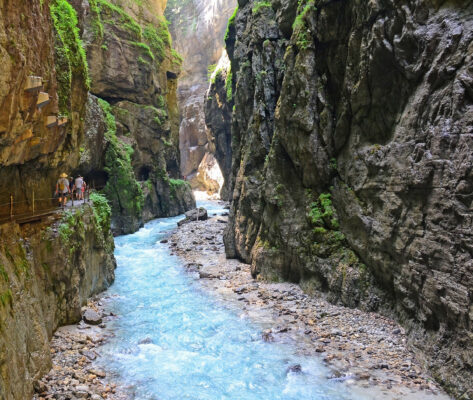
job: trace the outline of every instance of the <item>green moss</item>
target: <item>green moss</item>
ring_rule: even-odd
[[[111,215],[111,208],[107,199],[104,195],[95,192],[90,194],[90,200],[92,201],[92,205],[94,217],[97,225],[101,229],[103,233],[107,233],[110,229]]]
[[[77,250],[76,245],[78,243],[82,243],[85,239],[85,228],[83,218],[83,208],[72,211],[65,211],[58,227],[58,231],[61,241],[65,247],[69,249],[69,254],[71,255]]]
[[[164,60],[166,53],[166,47],[171,47],[171,40],[169,32],[166,23],[162,22],[158,26],[148,25],[145,28],[143,32],[143,36],[146,40],[156,56],[160,61]]]
[[[104,29],[101,17],[100,10],[100,9],[97,3],[97,0],[89,0],[91,20],[92,28],[95,35],[95,38],[102,39],[104,34]]]
[[[12,294],[11,289],[7,289],[7,290],[1,293],[0,294],[0,304],[4,307],[9,306],[7,305],[12,306],[13,302],[13,298]]]
[[[76,226],[74,215],[71,211],[66,211],[64,214],[60,224],[58,228],[59,237],[60,237],[62,242],[65,244],[69,243],[70,239],[74,232],[75,224]]]
[[[190,186],[189,182],[179,179],[168,179],[168,184],[169,182],[170,188],[171,198],[175,198],[177,193],[177,190],[185,186]]]
[[[257,1],[254,5],[252,9],[252,13],[255,14],[256,14],[263,8],[272,7],[272,3],[269,1]]]
[[[8,274],[5,269],[3,265],[0,262],[0,277],[5,283],[9,283],[9,278]]]
[[[172,60],[173,64],[178,65],[182,65],[184,59],[182,55],[178,53],[175,49],[171,49]]]
[[[309,216],[313,225],[322,226],[326,223],[330,223],[333,228],[338,228],[338,222],[334,215],[334,210],[332,204],[331,197],[331,193],[322,193],[316,202],[312,202],[310,206]]]
[[[114,25],[117,23],[122,27],[128,31],[136,38],[140,40],[142,39],[142,29],[135,19],[128,14],[120,7],[106,0],[96,0],[98,8],[103,22],[110,25]]]
[[[227,74],[225,85],[226,89],[226,99],[229,104],[232,101],[233,97],[233,91],[232,93],[233,84],[232,79],[233,81],[233,75],[231,71],[230,69]]]
[[[185,181],[186,180],[176,179],[169,179],[169,182],[172,187],[179,187],[186,186],[190,186],[189,182]]]
[[[302,9],[298,14],[295,19],[292,28],[294,29],[292,30],[300,29],[305,27],[305,18],[307,14],[311,11],[315,11],[316,9],[315,4],[315,0],[308,0],[308,2],[302,7],[302,4],[299,5],[299,9],[303,8]]]
[[[217,65],[218,64],[212,64],[207,67],[207,77],[209,81],[210,81],[213,74],[216,69]]]
[[[312,42],[312,38],[307,26],[306,21],[307,15],[311,12],[316,10],[315,4],[315,0],[308,0],[306,4],[303,6],[304,1],[300,1],[298,9],[300,11],[295,19],[292,27],[295,33],[296,37],[296,42],[297,46],[300,50],[304,50],[308,48]]]
[[[156,101],[157,101],[157,105],[159,109],[160,108],[164,109],[166,107],[166,103],[164,97],[162,95],[158,95]]]
[[[131,162],[131,157],[133,153],[133,148],[116,137],[116,125],[115,118],[112,113],[112,109],[109,103],[99,98],[99,103],[104,113],[107,126],[107,131],[105,135],[108,145],[105,157],[105,171],[108,175],[108,180],[103,192],[111,204],[112,210],[114,213],[137,216],[141,215],[141,211],[144,204],[144,196],[141,187],[137,181],[134,174]]]
[[[87,89],[91,87],[85,50],[79,34],[78,21],[76,12],[67,0],[51,0],[50,9],[52,19],[56,33],[56,42],[55,46],[56,56],[56,66],[58,86],[59,108],[61,113],[65,115],[69,115],[70,111],[72,83],[72,79],[75,74],[81,76]]]
[[[154,61],[155,57],[150,48],[146,43],[140,42],[131,42],[129,43],[141,49],[147,57]]]
[[[224,38],[225,43],[228,40],[230,32],[230,30],[235,24],[235,22],[239,7],[237,6],[234,11],[228,22]]]

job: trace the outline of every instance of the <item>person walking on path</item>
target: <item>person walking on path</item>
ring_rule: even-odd
[[[59,205],[62,205],[64,208],[67,202],[67,195],[70,191],[70,189],[69,182],[67,178],[67,174],[63,173],[62,173],[59,178],[56,184],[56,190],[55,194],[59,196]]]
[[[76,199],[79,200],[83,200],[83,190],[84,184],[85,184],[82,176],[80,174],[75,180],[74,187],[76,194]]]

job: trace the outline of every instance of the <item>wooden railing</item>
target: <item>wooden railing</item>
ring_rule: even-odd
[[[36,198],[34,190],[33,192],[31,200],[15,201],[15,198],[13,194],[10,195],[10,200],[8,203],[0,204],[0,223],[11,221],[19,221],[33,217],[42,217],[64,209],[75,207],[84,203],[90,201],[90,191],[88,188],[84,193],[84,200],[80,200],[74,199],[75,195],[71,192],[65,195],[69,199],[65,206],[59,203],[59,196],[48,198]]]

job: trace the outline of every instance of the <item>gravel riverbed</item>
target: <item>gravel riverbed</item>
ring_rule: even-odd
[[[166,240],[171,252],[180,257],[188,273],[192,274],[206,292],[238,307],[243,316],[261,325],[263,339],[269,342],[285,342],[293,344],[301,354],[317,357],[331,370],[327,378],[342,381],[352,386],[354,392],[367,393],[367,398],[404,399],[450,399],[430,377],[416,357],[414,350],[409,348],[404,330],[394,321],[375,313],[368,313],[328,303],[323,297],[308,296],[295,284],[258,281],[251,277],[250,266],[235,260],[227,260],[224,253],[223,232],[227,222],[227,216],[216,216],[205,221],[189,222],[180,227]],[[114,332],[107,330],[107,322],[116,317],[107,310],[108,295],[92,299],[84,310],[90,318],[87,323],[83,321],[76,325],[61,328],[56,331],[51,342],[51,349],[53,364],[51,371],[36,384],[34,400],[56,399],[61,400],[92,399],[126,400],[134,398],[105,371],[95,367],[95,362],[100,356],[100,347]]]
[[[217,216],[204,221],[191,222],[182,226],[170,237],[169,244],[171,250],[185,261],[186,268],[200,279],[203,288],[227,301],[238,303],[243,315],[263,326],[263,340],[295,343],[301,353],[318,357],[332,370],[328,378],[342,380],[360,390],[376,391],[385,398],[402,399],[450,399],[424,369],[416,357],[415,350],[409,348],[404,329],[394,321],[378,314],[365,312],[331,304],[322,297],[309,296],[296,284],[267,282],[255,280],[251,277],[250,266],[235,260],[227,260],[224,253],[223,232],[227,222],[227,216]]]

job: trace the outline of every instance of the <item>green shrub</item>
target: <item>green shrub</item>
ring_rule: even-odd
[[[90,193],[90,198],[92,201],[93,211],[96,222],[105,235],[110,229],[111,208],[107,199],[104,195],[96,192]]]

